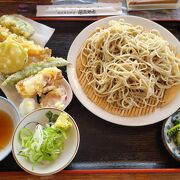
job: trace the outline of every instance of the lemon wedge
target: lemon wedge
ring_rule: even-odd
[[[16,72],[22,69],[26,63],[28,59],[28,57],[27,50],[21,46],[21,45],[11,38],[7,38],[6,40],[1,43],[0,44],[0,72],[6,74],[11,74]]]

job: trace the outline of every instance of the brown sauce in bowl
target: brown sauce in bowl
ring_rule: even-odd
[[[1,110],[0,111],[0,149],[3,149],[10,141],[12,137],[14,127],[13,122],[10,116],[5,112]]]

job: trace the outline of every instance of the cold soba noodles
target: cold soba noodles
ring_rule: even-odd
[[[180,84],[180,60],[170,47],[169,43],[161,37],[157,30],[147,30],[141,26],[135,26],[125,22],[125,21],[121,19],[117,21],[112,20],[107,27],[99,27],[85,42],[79,55],[77,62],[77,74],[82,87],[90,99],[97,104],[111,112],[110,109],[114,108],[113,113],[128,116],[127,112],[132,111],[133,108],[141,110],[149,107],[153,111],[165,101],[164,95],[167,90]],[[139,115],[149,113],[149,111],[144,112],[140,112],[134,114]],[[92,92],[88,94],[89,91],[94,91],[92,96]]]

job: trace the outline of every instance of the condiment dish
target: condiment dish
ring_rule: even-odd
[[[162,139],[165,146],[169,153],[178,161],[180,161],[180,147],[177,146],[172,137],[169,137],[167,134],[168,130],[173,127],[173,125],[174,121],[179,120],[180,120],[180,111],[177,111],[177,112],[171,115],[164,123],[162,129]]]
[[[41,176],[46,176],[51,175],[60,171],[70,164],[73,159],[77,153],[80,141],[80,136],[77,124],[76,123],[70,115],[65,112],[55,108],[42,108],[34,111],[25,116],[17,126],[13,136],[12,148],[12,152],[15,159],[17,163],[22,169],[31,174]],[[39,123],[43,126],[47,125],[49,121],[46,115],[45,114],[50,111],[54,114],[58,114],[65,113],[69,118],[70,123],[71,121],[72,127],[68,129],[67,134],[67,139],[65,139],[64,143],[64,147],[62,151],[55,160],[47,162],[44,162],[37,164],[33,167],[32,163],[28,161],[28,160],[21,156],[19,154],[22,149],[22,147],[19,138],[19,133],[22,128],[29,126],[29,130],[35,128],[35,124]]]
[[[13,130],[14,130],[20,119],[20,115],[19,115],[18,111],[13,103],[9,100],[1,96],[0,97],[0,110],[6,113],[10,116],[10,118],[12,121],[13,126]],[[10,153],[12,148],[11,147],[11,139],[9,139],[9,141],[6,146],[1,149],[0,150],[0,161],[1,161]],[[0,117],[1,122],[2,121],[2,117]],[[4,128],[8,128],[6,127],[1,127]],[[13,132],[12,130],[12,134],[13,136]],[[1,137],[2,139],[2,136]]]

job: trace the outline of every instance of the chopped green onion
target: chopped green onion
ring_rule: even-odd
[[[64,141],[67,137],[65,132],[61,129],[49,126],[43,127],[42,125],[38,124],[36,127],[34,134],[30,129],[26,128],[26,127],[21,129],[19,133],[19,139],[22,146],[22,150],[18,154],[23,157],[33,164],[32,168],[34,169],[35,165],[44,161],[50,161],[54,160],[59,156],[62,151],[64,147]]]

